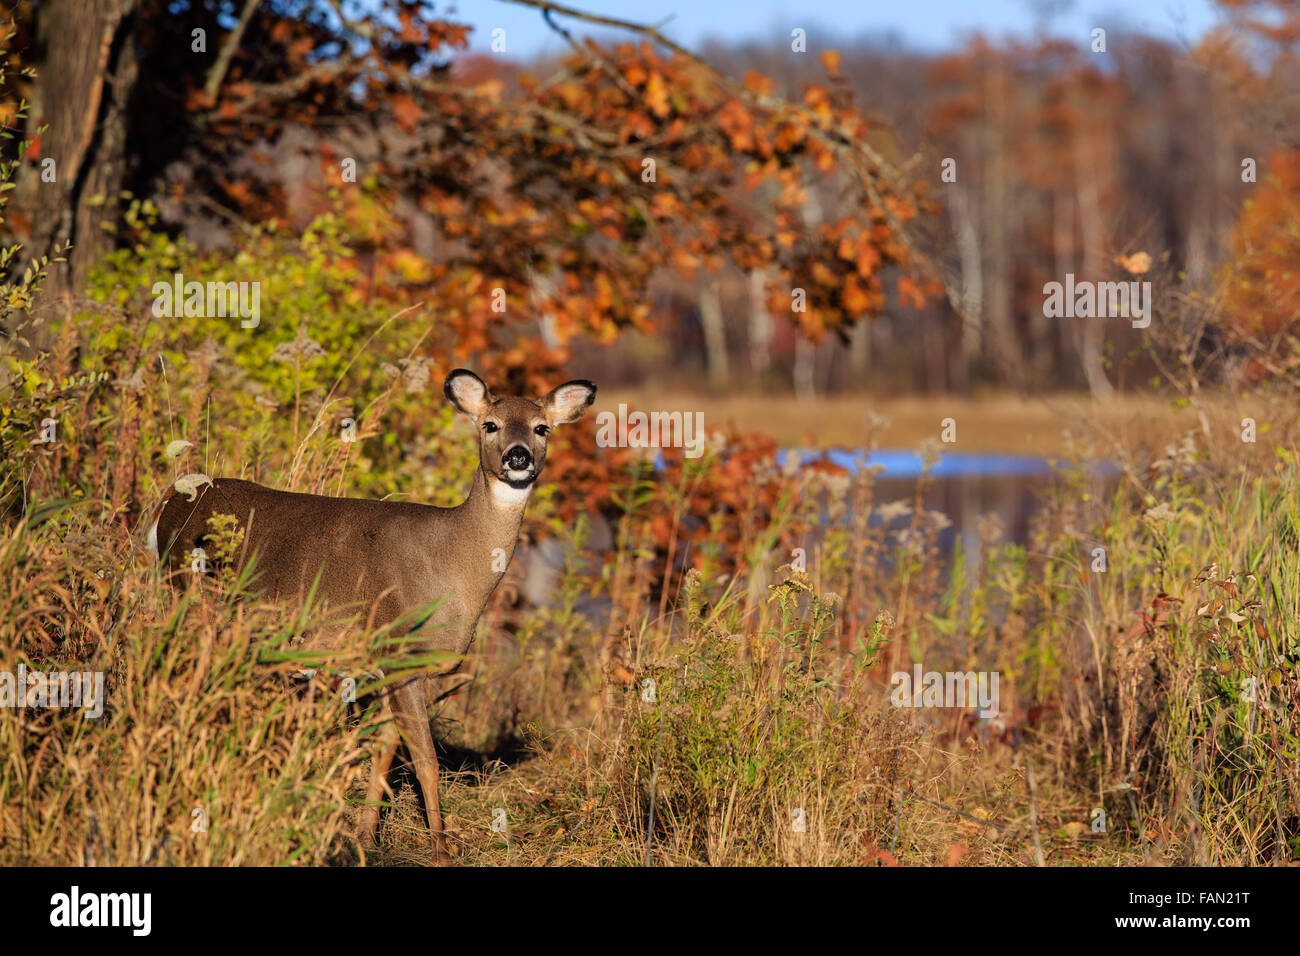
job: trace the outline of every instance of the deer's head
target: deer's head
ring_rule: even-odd
[[[448,374],[443,390],[454,407],[474,420],[478,430],[480,463],[489,479],[496,479],[517,490],[526,489],[537,479],[545,461],[550,433],[557,425],[577,421],[596,396],[596,386],[590,381],[574,380],[558,386],[542,398],[536,400],[518,396],[494,397],[478,375],[464,369],[457,369]]]

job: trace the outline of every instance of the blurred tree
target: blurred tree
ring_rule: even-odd
[[[1244,354],[1246,379],[1281,378],[1296,383],[1300,359],[1300,138],[1296,134],[1296,115],[1300,102],[1300,56],[1300,6],[1291,0],[1219,0],[1231,17],[1231,25],[1208,37],[1197,54],[1226,89],[1230,108],[1248,116],[1256,129],[1278,131],[1283,143],[1265,156],[1229,157],[1235,170],[1241,173],[1243,201],[1231,237],[1231,258],[1224,272],[1223,325],[1228,343]],[[1254,166],[1254,176],[1248,175],[1247,166]]]
[[[1296,380],[1296,370],[1300,365],[1300,148],[1273,153],[1264,163],[1265,171],[1254,195],[1246,201],[1232,239],[1234,258],[1226,273],[1225,324],[1231,343],[1246,350],[1250,360],[1249,377],[1282,376]]]
[[[136,10],[134,0],[47,0],[36,7],[35,23],[19,21],[29,30],[30,55],[38,69],[29,92],[33,124],[47,126],[28,158],[43,161],[20,167],[12,216],[18,233],[25,233],[24,252],[14,263],[19,274],[41,256],[52,256],[71,242],[66,264],[52,268],[43,295],[60,295],[83,284],[87,269],[104,247],[107,224],[114,220],[128,160],[128,105],[137,74],[136,52],[129,39]],[[14,52],[25,53],[20,42]],[[20,7],[17,16],[29,12]]]
[[[58,126],[77,130],[81,138],[41,144],[70,174],[58,191],[29,187],[24,194],[32,248],[47,244],[46,232],[69,235],[78,244],[63,284],[76,289],[114,217],[119,188],[159,196],[170,221],[211,242],[230,241],[229,223],[298,224],[340,202],[345,208],[364,294],[431,301],[446,332],[440,344],[459,355],[492,354],[505,381],[523,387],[551,375],[571,337],[582,332],[605,343],[626,327],[650,328],[647,282],[666,269],[690,277],[731,264],[745,273],[763,269],[772,279],[767,292],[814,339],[882,311],[889,268],[918,271],[918,295],[938,288],[909,235],[909,222],[926,208],[923,192],[869,143],[868,127],[826,56],[829,84],[808,84],[795,100],[773,96],[770,81],[756,73],[736,82],[649,27],[527,0],[571,45],[573,54],[542,80],[479,57],[460,65],[469,27],[441,17],[423,0],[276,2],[56,1],[37,5],[31,27],[41,77],[75,69],[75,81],[41,95],[44,120],[73,118],[79,102],[102,104]],[[841,213],[807,229],[798,216],[810,181],[837,174],[847,190]],[[624,28],[642,39],[612,48],[577,41],[558,18]],[[555,349],[520,348],[536,335],[539,314]],[[806,290],[808,311],[790,312],[791,288]],[[771,198],[760,215],[743,195],[762,189]]]

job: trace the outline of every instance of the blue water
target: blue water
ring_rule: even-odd
[[[1052,465],[1049,460],[1038,456],[945,452],[931,468],[930,474],[936,478],[1009,476],[1040,477],[1052,474]],[[883,478],[919,478],[923,470],[922,458],[917,452],[906,450],[876,450],[864,456],[859,452],[836,448],[824,451],[784,450],[778,454],[778,463],[783,463],[785,455],[792,452],[801,455],[804,464],[824,458],[854,474],[865,467],[881,466],[884,470],[880,473]],[[1089,464],[1089,472],[1099,477],[1113,477],[1120,473],[1114,462],[1100,461]]]
[[[934,478],[1045,477],[1053,473],[1053,464],[1048,459],[1036,456],[950,452],[944,452],[930,468],[929,474]],[[820,460],[826,460],[854,474],[865,468],[881,466],[879,477],[885,479],[917,479],[923,474],[923,460],[916,451],[895,449],[875,450],[864,456],[862,452],[838,448],[823,450],[783,449],[776,454],[777,466],[783,465],[788,454],[799,454],[804,465]],[[1096,477],[1113,477],[1119,474],[1119,469],[1112,461],[1091,462],[1088,471]],[[664,468],[662,453],[656,453],[655,470]]]
[[[930,474],[936,478],[970,476],[1048,476],[1052,469],[1047,459],[1032,456],[947,452],[931,467]],[[778,457],[778,462],[783,464],[785,455],[791,452],[800,454],[804,464],[823,458],[854,473],[865,467],[882,466],[881,478],[916,478],[921,476],[923,469],[922,457],[915,452],[907,450],[876,450],[864,456],[859,452],[836,448],[823,451],[782,451]]]

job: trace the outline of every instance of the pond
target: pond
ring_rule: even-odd
[[[968,555],[980,551],[979,524],[991,514],[1000,521],[1003,540],[1027,546],[1032,520],[1055,478],[1052,463],[1044,457],[997,454],[945,452],[929,469],[930,480],[923,498],[924,508],[943,514],[951,523],[938,533],[939,563],[948,568],[959,535]],[[909,526],[910,512],[886,507],[894,501],[911,505],[915,498],[917,482],[923,473],[923,458],[913,450],[877,450],[867,453],[840,449],[818,450],[787,449],[778,454],[779,465],[791,454],[800,455],[804,464],[824,459],[842,467],[851,474],[879,465],[874,484],[874,507],[871,524],[878,525],[887,520],[895,531]],[[564,562],[564,552],[559,542],[550,538],[534,548],[521,545],[516,558],[524,568],[520,590],[534,603],[544,603],[551,598]],[[1115,482],[1119,470],[1109,461],[1089,465],[1094,494],[1100,494]],[[613,546],[612,530],[597,514],[587,548],[597,554]],[[815,547],[815,539],[804,543]]]
[[[973,545],[979,518],[994,514],[1000,519],[1006,539],[1022,545],[1028,543],[1030,524],[1054,478],[1053,462],[1039,456],[975,453],[943,452],[927,471],[932,479],[923,498],[926,509],[940,512],[953,523],[939,535],[941,554],[949,554],[959,534],[968,548]],[[867,452],[836,449],[810,451],[793,449],[782,452],[781,461],[789,454],[799,454],[805,464],[819,460],[829,461],[855,474],[866,468],[881,468],[875,479],[875,500],[878,507],[892,501],[913,501],[917,482],[925,471],[922,456],[913,450],[884,449]],[[1112,462],[1093,462],[1087,467],[1098,494],[1115,481],[1119,472]],[[907,525],[909,518],[901,517],[892,523],[895,527]],[[881,519],[873,515],[873,524]]]

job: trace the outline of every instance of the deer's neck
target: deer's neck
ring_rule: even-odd
[[[472,576],[484,584],[484,601],[500,579],[515,550],[526,505],[531,488],[517,490],[489,475],[480,467],[475,473],[474,483],[466,500],[455,510],[456,538],[466,550],[465,557],[484,562],[482,574],[477,572]]]

